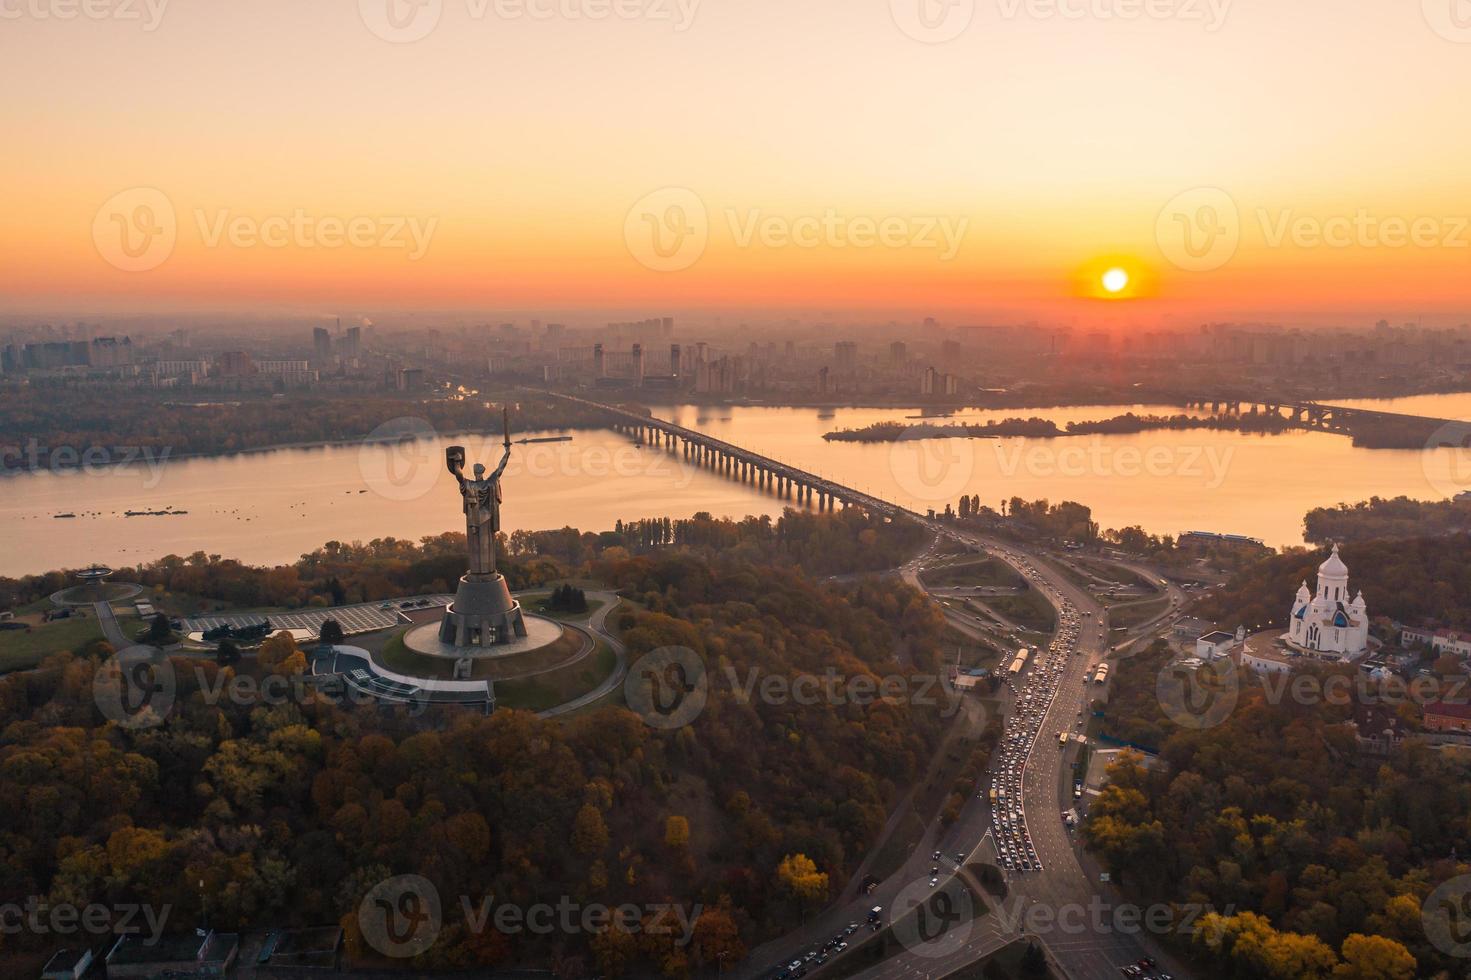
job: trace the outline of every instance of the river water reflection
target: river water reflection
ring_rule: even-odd
[[[1138,524],[1158,534],[1195,529],[1247,534],[1277,546],[1302,543],[1302,516],[1309,508],[1382,496],[1442,498],[1471,484],[1452,452],[1359,450],[1344,436],[1313,432],[1268,436],[1198,430],[1050,439],[945,439],[869,444],[824,441],[824,432],[891,420],[912,420],[916,410],[659,406],[656,414],[914,508],[941,510],[965,492],[994,507],[1010,496],[1086,502],[1104,528]],[[496,464],[500,448],[491,437],[428,438],[413,443],[294,449],[83,472],[18,474],[0,479],[0,574],[14,575],[99,562],[117,566],[198,550],[255,563],[289,562],[329,540],[353,541],[391,536],[411,539],[463,527],[456,487],[443,466],[443,447],[452,441],[468,445],[470,460]],[[505,478],[504,528],[608,528],[617,520],[656,516],[779,514],[785,502],[755,488],[712,475],[656,448],[638,447],[611,431],[575,432],[571,441],[517,446]],[[1127,411],[1175,414],[1168,405],[962,412],[957,422],[1033,415],[1059,422],[1104,418]],[[1423,396],[1386,409],[1471,418],[1471,395]],[[124,516],[126,510],[187,510],[180,516]]]

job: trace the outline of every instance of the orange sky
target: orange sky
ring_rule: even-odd
[[[3,0],[0,185],[9,191],[0,234],[0,310],[345,305],[392,308],[753,307],[982,315],[1000,309],[1066,317],[1300,315],[1326,310],[1466,320],[1471,266],[1471,184],[1464,178],[1471,142],[1462,103],[1471,78],[1471,40],[1429,0],[1419,3],[1159,0],[1161,16],[1126,18],[1132,0],[786,0],[465,0],[208,3],[129,3],[143,18],[55,18],[62,0]],[[1116,263],[1134,274],[1126,303],[1089,298],[1099,270]],[[1200,253],[1207,223],[1234,246],[1203,257],[1182,248],[1187,227]]]

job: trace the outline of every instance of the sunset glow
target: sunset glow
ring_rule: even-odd
[[[44,95],[6,99],[0,123],[33,146],[0,160],[0,179],[12,192],[0,252],[7,274],[0,298],[11,309],[312,306],[349,302],[395,308],[673,305],[1066,317],[1089,314],[1100,283],[1072,284],[1073,270],[1100,254],[1130,255],[1125,286],[1103,289],[1143,318],[1183,320],[1275,309],[1290,317],[1460,315],[1471,233],[1456,230],[1471,201],[1460,167],[1471,146],[1456,100],[1468,73],[1467,51],[1428,26],[1417,7],[1313,2],[1292,10],[1230,4],[1219,24],[1173,19],[1062,18],[982,9],[942,44],[879,4],[668,4],[669,19],[511,16],[447,2],[425,36],[405,41],[365,13],[374,3],[317,6],[270,0],[248,6],[165,5],[156,24],[26,17],[6,23],[8,91],[48,78]],[[178,232],[168,257],[146,271],[124,271],[100,252],[91,230],[108,200],[138,187],[165,194]],[[628,239],[636,204],[673,188],[693,194],[684,229],[704,239],[699,258],[674,270],[651,269]],[[297,234],[271,244],[230,234],[231,222],[289,221],[299,212],[311,221],[381,223],[355,246]],[[421,254],[378,235],[407,220],[433,226]],[[1340,71],[1389,45],[1402,55],[1395,73]],[[1125,92],[1151,93],[1133,112],[1117,111]],[[1404,244],[1392,231],[1419,222],[1425,234]],[[1307,130],[1302,119],[1341,120]]]

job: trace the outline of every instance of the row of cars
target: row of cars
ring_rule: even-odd
[[[1131,980],[1174,980],[1173,975],[1165,972],[1159,972],[1156,961],[1146,956],[1135,963],[1120,967],[1121,974]]]
[[[1027,824],[1022,798],[1025,766],[1066,667],[1066,661],[1078,644],[1080,624],[1077,610],[1070,601],[1047,585],[1035,566],[1023,556],[1007,552],[1008,556],[1018,563],[1031,582],[1044,590],[1059,612],[1059,629],[1044,654],[1034,657],[1023,678],[1009,681],[1015,696],[1014,709],[1007,719],[1002,740],[992,761],[990,798],[991,822],[1000,864],[1009,872],[1027,873],[1042,870]]]
[[[821,946],[808,951],[799,959],[795,959],[786,965],[775,970],[770,976],[772,980],[799,980],[810,971],[825,963],[829,958],[846,950],[849,945],[847,939],[861,927],[854,921]],[[869,925],[871,930],[876,931],[881,927],[881,907],[875,907],[869,914]]]

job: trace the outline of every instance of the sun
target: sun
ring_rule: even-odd
[[[1110,294],[1117,294],[1124,290],[1129,284],[1129,275],[1123,268],[1113,267],[1103,273],[1101,280],[1104,290]]]

